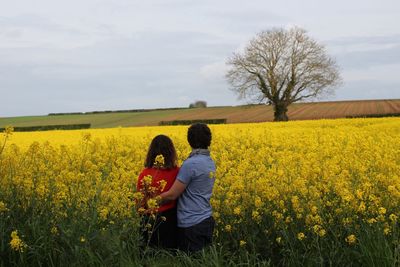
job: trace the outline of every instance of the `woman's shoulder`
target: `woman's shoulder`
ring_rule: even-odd
[[[165,169],[166,172],[171,173],[177,173],[179,171],[179,167],[177,165],[176,167],[168,169]]]
[[[152,172],[152,168],[147,168],[147,167],[143,169],[142,169],[140,173],[142,175],[147,175],[147,174]]]
[[[179,167],[175,167],[173,168],[165,169],[163,170],[163,174],[169,177],[173,177],[177,176],[177,175],[179,171]]]

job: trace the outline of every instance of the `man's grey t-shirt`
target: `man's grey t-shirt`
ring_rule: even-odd
[[[210,200],[215,179],[215,171],[216,169],[214,161],[211,159],[209,151],[206,149],[194,149],[187,160],[185,160],[181,167],[177,176],[178,180],[186,185],[186,189],[179,198],[177,206],[177,221],[178,227],[186,228],[195,225],[208,218],[212,215],[212,209],[210,204]]]

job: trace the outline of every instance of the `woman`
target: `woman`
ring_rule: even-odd
[[[168,137],[164,135],[157,135],[152,141],[149,147],[144,166],[145,167],[140,174],[137,183],[137,192],[143,192],[144,198],[141,205],[147,215],[144,216],[145,235],[144,240],[151,246],[173,249],[177,248],[177,234],[176,201],[172,201],[160,206],[153,211],[149,200],[162,193],[169,190],[173,184],[175,180],[179,170],[177,166],[177,155],[172,140]],[[156,216],[151,216],[153,214]]]

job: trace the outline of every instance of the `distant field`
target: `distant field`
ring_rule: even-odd
[[[228,123],[260,122],[273,121],[273,110],[271,106],[261,105],[249,105],[251,106],[217,107],[213,107],[193,109],[163,110],[144,112],[111,113],[95,114],[73,115],[45,116],[36,116],[16,117],[0,118],[0,128],[11,125],[15,127],[20,126],[52,125],[71,124],[79,124],[90,123],[92,128],[105,128],[122,126],[126,127],[131,126],[149,126],[158,125],[160,121],[181,120],[208,119],[227,119]],[[311,103],[299,103],[290,105],[288,115],[290,120],[302,120],[332,118],[343,118],[349,116],[355,116],[377,114],[391,114],[400,113],[400,99],[392,100],[376,100],[354,101],[319,102]]]

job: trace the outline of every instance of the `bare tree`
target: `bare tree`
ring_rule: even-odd
[[[341,83],[340,75],[335,61],[327,55],[325,48],[309,37],[304,29],[296,27],[288,30],[282,29],[276,29],[260,32],[256,37],[252,39],[242,53],[234,53],[232,57],[228,59],[227,63],[230,67],[226,75],[228,81],[232,86],[232,90],[238,93],[240,98],[250,98],[273,105],[275,121],[288,121],[287,111],[290,104],[333,92],[333,88]]]
[[[198,100],[196,101],[195,102],[190,104],[189,107],[190,108],[205,108],[207,107],[207,103],[206,101]]]

